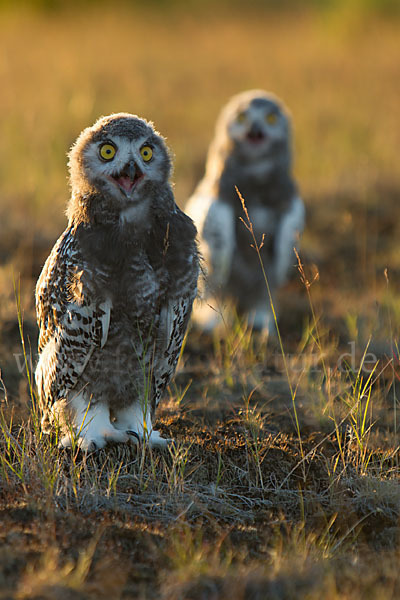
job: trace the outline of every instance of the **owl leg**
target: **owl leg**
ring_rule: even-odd
[[[250,326],[252,326],[253,330],[258,331],[266,335],[275,335],[275,326],[273,314],[268,298],[263,301],[258,303],[254,309],[249,312],[248,321]]]
[[[127,442],[129,438],[126,433],[115,428],[110,420],[110,414],[109,407],[102,403],[96,403],[91,406],[83,392],[80,392],[68,401],[68,412],[70,413],[66,419],[69,426],[70,430],[60,441],[60,447],[71,447],[74,442],[84,451],[88,452],[103,448],[109,441],[116,442]]]
[[[142,406],[140,402],[136,402],[128,407],[116,411],[114,425],[116,428],[122,432],[126,432],[130,437],[138,438],[140,441],[145,440],[152,447],[166,447],[171,441],[171,439],[162,438],[159,432],[153,429],[150,410]]]

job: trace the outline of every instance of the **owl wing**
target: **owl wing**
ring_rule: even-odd
[[[73,389],[84,370],[95,348],[104,346],[107,339],[111,310],[111,301],[94,301],[94,294],[88,282],[87,269],[79,249],[76,238],[71,229],[67,229],[56,243],[44,266],[36,287],[36,304],[38,325],[40,330],[39,341],[39,360],[35,375],[41,401],[52,403],[61,398],[65,398],[68,391]]]
[[[161,308],[160,314],[156,348],[157,358],[155,362],[154,384],[154,408],[157,406],[176,369],[190,317],[194,300],[197,294],[198,264],[198,255],[196,248],[188,260],[188,271],[175,282],[175,289],[179,290],[179,295],[172,296]]]
[[[275,267],[276,281],[278,286],[282,285],[286,282],[291,266],[296,263],[296,259],[293,248],[297,249],[301,235],[304,229],[305,221],[305,209],[303,201],[299,196],[295,196],[288,210],[281,219],[279,224],[275,240]]]
[[[235,236],[235,214],[233,209],[229,204],[215,198],[201,194],[195,194],[189,202],[185,210],[191,216],[198,230],[200,236],[199,245],[201,254],[205,260],[207,273],[206,297],[216,292],[226,284],[230,273],[236,241]]]

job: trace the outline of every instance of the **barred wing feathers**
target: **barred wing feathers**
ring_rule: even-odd
[[[81,255],[72,229],[68,228],[56,243],[44,266],[36,287],[36,304],[39,330],[39,348],[40,358],[36,371],[36,380],[41,401],[47,403],[52,403],[66,396],[67,392],[73,389],[84,370],[95,348],[103,346],[107,338],[111,307],[110,302],[95,302],[88,288],[85,265]]]
[[[155,366],[155,386],[154,403],[156,407],[175,372],[188,324],[192,308],[195,293],[194,295],[182,297],[170,303],[161,309],[159,336],[160,344],[158,350],[160,354]]]

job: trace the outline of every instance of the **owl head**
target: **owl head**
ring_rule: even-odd
[[[70,182],[72,190],[72,198],[66,214],[72,219],[91,220],[95,215],[97,219],[114,220],[129,215],[132,220],[145,212],[145,208],[150,206],[152,200],[168,188],[171,169],[171,158],[163,137],[155,131],[151,123],[134,115],[126,113],[119,113],[99,118],[94,125],[83,130],[70,150],[69,159]]]
[[[291,158],[291,146],[290,117],[282,102],[272,94],[261,90],[249,90],[232,97],[222,110],[216,124],[213,153],[218,153],[221,158],[225,160],[229,157],[236,157],[241,165],[258,161],[281,162],[289,166]]]

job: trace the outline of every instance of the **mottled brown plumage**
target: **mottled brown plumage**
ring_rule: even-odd
[[[125,113],[102,118],[94,126],[83,131],[70,153],[70,165],[72,195],[67,212],[69,219],[68,227],[56,243],[44,267],[36,288],[37,315],[40,330],[38,363],[36,377],[40,401],[44,412],[43,425],[48,428],[58,421],[62,429],[62,446],[72,444],[70,425],[82,449],[92,449],[104,446],[107,441],[123,441],[146,438],[153,446],[166,443],[152,427],[151,421],[156,407],[175,370],[197,288],[198,258],[195,240],[196,230],[191,220],[176,206],[169,181],[171,161],[163,139],[147,121]]]

